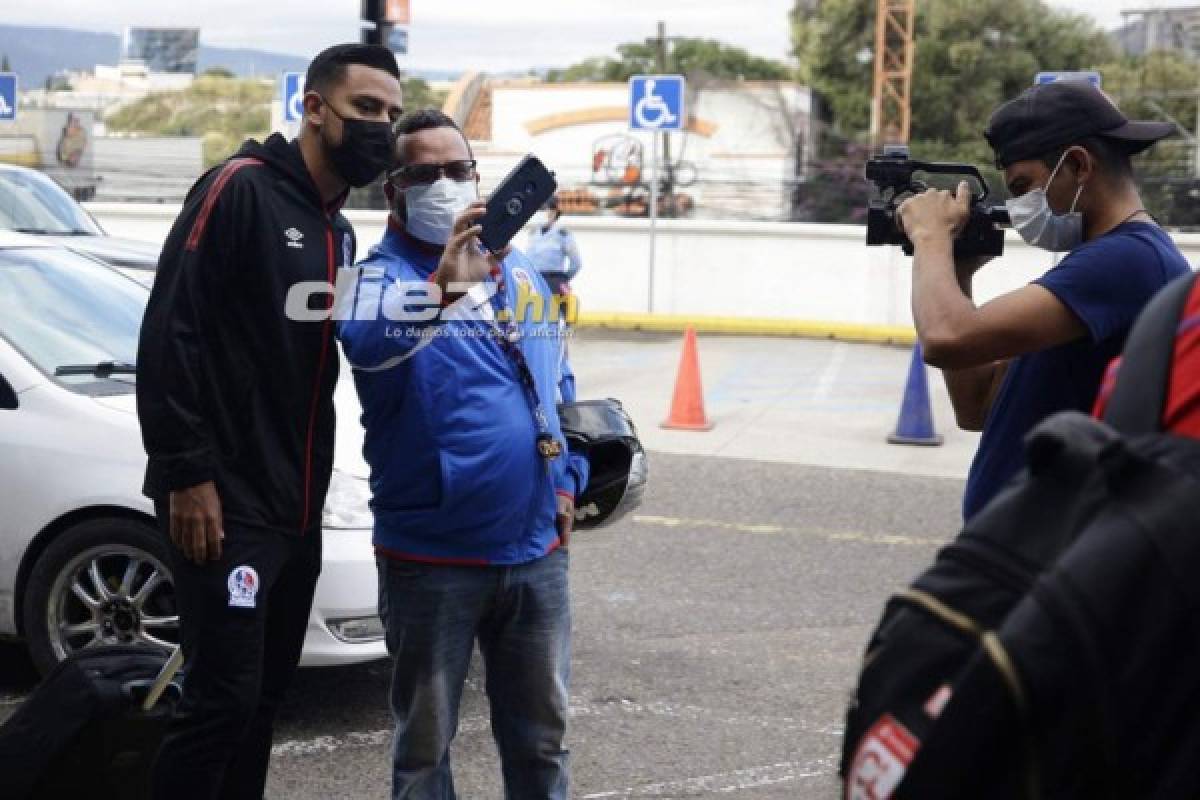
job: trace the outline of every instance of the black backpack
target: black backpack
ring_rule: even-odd
[[[1027,468],[961,531],[911,587],[891,599],[869,643],[857,687],[847,713],[841,768],[848,798],[1194,798],[1200,795],[1200,526],[1200,441],[1159,433],[1177,327],[1195,279],[1189,275],[1166,288],[1148,305],[1131,332],[1104,424],[1074,411],[1055,415],[1037,427],[1026,440]]]
[[[92,800],[147,800],[150,796],[150,770],[167,726],[182,693],[174,678],[182,660],[179,654],[171,658],[145,646],[113,645],[82,649],[59,663],[0,729],[0,797],[9,800],[66,800],[77,797]]]

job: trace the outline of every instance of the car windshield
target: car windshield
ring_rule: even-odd
[[[67,388],[90,395],[132,393],[136,376],[125,370],[100,369],[94,372],[76,369],[73,374],[55,375],[59,368],[108,363],[135,364],[139,328],[148,296],[146,289],[118,272],[88,258],[60,248],[40,247],[0,248],[0,335],[40,370]]]
[[[34,170],[1,169],[0,174],[0,228],[30,233],[69,235],[100,235],[104,233],[95,222],[69,194],[50,178]]]

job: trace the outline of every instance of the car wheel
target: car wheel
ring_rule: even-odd
[[[38,559],[29,577],[23,611],[24,631],[34,663],[43,674],[72,653],[85,648],[111,644],[139,644],[168,651],[179,643],[179,621],[172,577],[167,565],[167,540],[151,523],[136,520],[111,518],[86,521],[59,533]]]

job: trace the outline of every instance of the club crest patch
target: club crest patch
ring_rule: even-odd
[[[846,778],[845,800],[888,800],[900,783],[920,746],[920,742],[905,727],[889,714],[884,714],[864,736]]]
[[[256,598],[259,588],[259,577],[255,569],[245,564],[234,568],[229,575],[227,583],[229,594],[229,606],[241,608],[256,608]]]

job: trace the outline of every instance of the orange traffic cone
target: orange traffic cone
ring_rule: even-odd
[[[690,325],[686,330],[671,410],[668,419],[662,423],[661,427],[671,429],[706,431],[712,429],[713,423],[707,419],[704,408],[702,383],[694,328]]]

